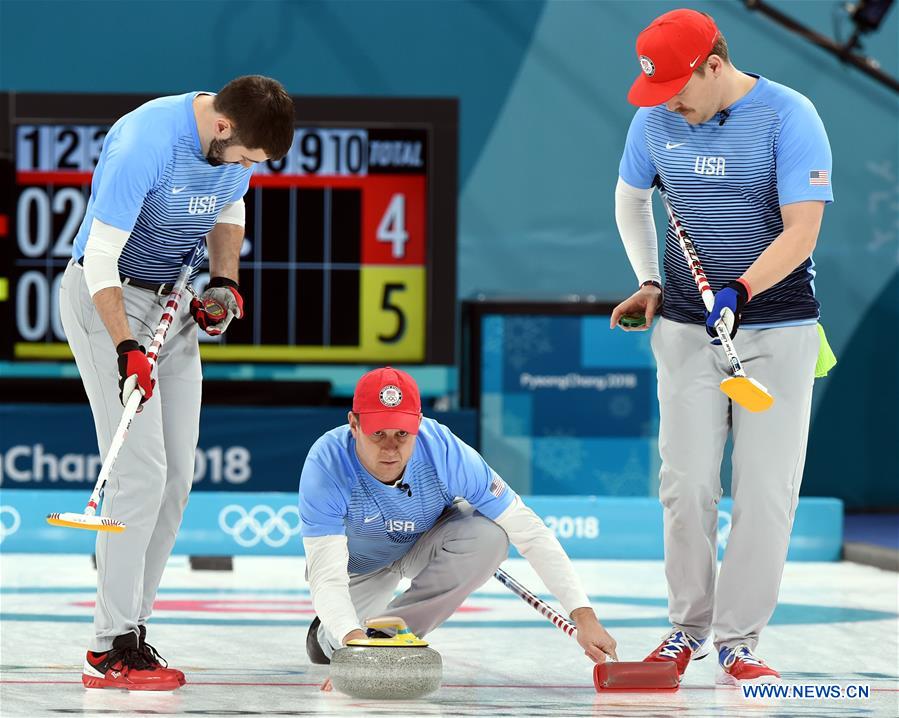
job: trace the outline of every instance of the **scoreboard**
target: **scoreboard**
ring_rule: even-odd
[[[297,121],[292,148],[285,158],[257,166],[247,194],[245,238],[241,251],[240,280],[246,318],[232,323],[225,335],[214,339],[200,332],[203,359],[232,362],[385,363],[453,363],[455,330],[458,103],[454,99],[337,98],[295,97]],[[0,108],[0,315],[3,319],[0,359],[25,360],[70,358],[58,311],[59,285],[89,198],[91,177],[111,123],[152,97],[131,95],[45,94],[1,93]],[[201,273],[192,284],[197,292],[204,288],[209,273]]]

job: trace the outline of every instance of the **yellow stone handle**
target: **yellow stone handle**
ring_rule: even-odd
[[[352,639],[347,642],[347,646],[355,646],[406,647],[428,647],[428,642],[417,637],[408,627],[403,619],[395,616],[382,616],[364,620],[364,625],[368,628],[377,630],[382,629],[395,629],[395,635],[388,638],[374,638]]]
[[[394,616],[383,616],[381,617],[370,618],[365,620],[365,626],[376,630],[386,628],[396,628],[398,633],[408,631],[406,623],[402,618]]]

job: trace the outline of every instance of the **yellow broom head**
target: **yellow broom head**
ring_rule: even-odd
[[[47,516],[47,523],[56,526],[97,531],[113,532],[118,533],[124,531],[126,527],[124,523],[106,517],[98,516],[91,516],[83,514],[73,513],[52,513]]]
[[[753,379],[746,377],[732,377],[722,380],[720,388],[732,401],[751,412],[761,412],[767,410],[773,405],[774,399],[763,385]]]

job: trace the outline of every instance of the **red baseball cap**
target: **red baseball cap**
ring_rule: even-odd
[[[415,380],[407,373],[388,366],[370,371],[361,377],[355,388],[352,411],[359,414],[361,428],[365,435],[388,429],[405,431],[411,434],[418,434],[421,411],[420,393]]]
[[[659,16],[638,35],[636,49],[642,71],[633,84],[628,94],[628,99],[633,105],[648,107],[663,104],[680,92],[689,81],[695,69],[707,59],[719,35],[719,31],[714,21],[703,13],[689,9],[678,9]]]

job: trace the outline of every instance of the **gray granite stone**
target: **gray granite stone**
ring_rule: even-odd
[[[374,699],[412,699],[424,696],[440,688],[442,673],[442,661],[439,653],[428,647],[397,647],[347,646],[337,650],[332,654],[330,675],[334,689],[352,697]]]

